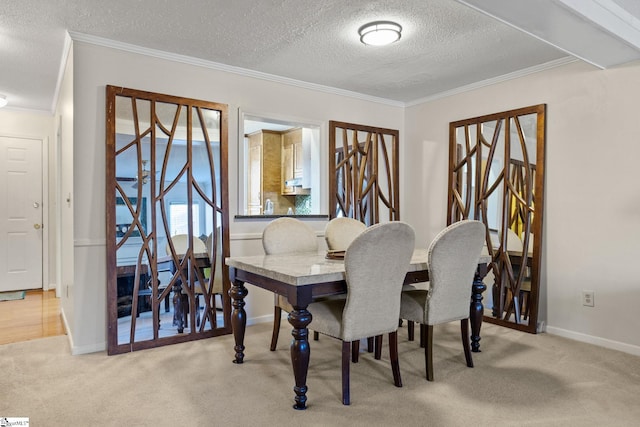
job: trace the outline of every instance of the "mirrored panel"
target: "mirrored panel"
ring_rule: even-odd
[[[111,354],[230,333],[230,302],[227,292],[229,285],[224,259],[228,253],[227,164],[226,105],[107,86],[107,255],[109,320],[108,345]]]
[[[243,135],[239,152],[239,198],[238,216],[267,217],[286,215],[305,216],[326,214],[323,201],[323,189],[326,188],[321,171],[321,127],[319,123],[297,119],[269,117],[263,114],[240,112],[239,135]]]
[[[484,282],[490,291],[484,294],[485,320],[530,332],[536,332],[539,288],[539,271],[543,209],[543,183],[545,131],[545,105],[539,105],[450,123],[449,223],[469,218],[482,221],[487,228],[486,251],[494,258]]]
[[[399,186],[399,130],[394,130],[334,121],[329,122],[329,148],[332,159],[329,173],[330,217],[349,217],[357,219],[368,225],[400,219]]]

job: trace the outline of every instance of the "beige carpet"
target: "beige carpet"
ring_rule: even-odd
[[[435,383],[425,381],[423,350],[406,340],[406,327],[400,331],[400,360],[404,388],[394,388],[386,350],[381,361],[375,361],[371,354],[363,354],[359,364],[352,366],[351,407],[342,406],[340,398],[340,362],[338,341],[324,337],[312,344],[312,357],[308,380],[308,410],[293,411],[293,382],[288,349],[286,323],[284,321],[277,352],[268,352],[270,333],[268,323],[248,328],[246,362],[242,365],[233,365],[233,337],[228,336],[115,356],[99,353],[71,357],[66,335],[0,346],[0,417],[29,417],[32,426],[266,426],[289,425],[327,426],[396,426],[640,426],[640,358],[545,334],[531,335],[487,324],[483,325],[482,353],[474,353],[475,368],[467,369],[459,341],[458,323],[435,328]]]

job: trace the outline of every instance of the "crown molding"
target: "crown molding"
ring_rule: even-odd
[[[116,41],[104,38],[76,32],[68,32],[72,40],[100,46],[157,58],[216,70],[244,76],[288,85],[321,92],[337,95],[398,107],[405,107],[404,102],[391,100],[332,87],[298,80],[220,63],[154,49],[146,48],[131,44]]]
[[[238,67],[192,57],[139,46],[76,32],[68,32],[70,42],[71,40],[157,58],[216,70],[302,88],[391,106],[404,108],[413,106],[504,82],[565,65],[578,61],[575,57],[569,56],[504,75],[463,86],[412,101],[405,102],[376,97],[342,89],[302,81]],[[64,69],[63,65],[66,60],[72,42],[65,43],[65,55],[61,64],[61,73]]]

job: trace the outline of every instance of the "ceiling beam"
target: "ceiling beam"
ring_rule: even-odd
[[[573,56],[600,68],[608,68],[640,59],[640,19],[611,0],[458,0],[459,2],[543,41]]]

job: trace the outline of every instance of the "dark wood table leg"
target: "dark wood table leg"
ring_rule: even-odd
[[[292,333],[293,339],[290,347],[292,364],[294,372],[295,382],[294,392],[296,394],[293,408],[299,410],[305,410],[306,406],[307,396],[306,398],[307,388],[306,382],[310,356],[310,347],[308,339],[309,332],[307,328],[312,319],[310,312],[304,307],[298,308],[289,313],[288,319],[293,328]]]
[[[244,299],[248,293],[243,281],[235,279],[235,270],[232,266],[230,269],[230,277],[233,285],[229,291],[229,294],[232,299],[232,304],[233,308],[231,316],[231,324],[235,341],[235,358],[234,363],[239,364],[243,364],[245,346],[244,345],[244,338],[246,326],[246,313],[244,309],[245,304]]]
[[[482,322],[484,308],[482,302],[483,297],[482,295],[486,288],[488,287],[482,282],[488,271],[486,264],[479,264],[473,279],[471,302],[470,307],[471,342],[471,346],[472,352],[480,352],[480,333]]]

